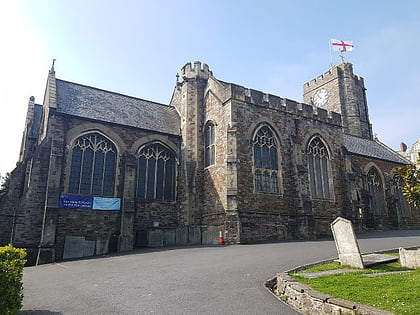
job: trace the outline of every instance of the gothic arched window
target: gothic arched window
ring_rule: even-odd
[[[141,199],[154,200],[152,199],[163,200],[174,200],[175,196],[176,163],[175,154],[166,147],[159,143],[152,143],[142,148],[137,155],[138,160],[137,181],[137,197]]]
[[[310,189],[311,195],[313,198],[324,199],[330,199],[331,197],[330,187],[329,180],[329,156],[327,148],[323,141],[318,137],[314,137],[310,142],[307,148],[308,164],[309,173]]]
[[[261,193],[268,193],[279,194],[279,183],[278,179],[279,173],[278,167],[277,146],[277,142],[271,129],[266,126],[262,126],[256,133],[252,143],[253,147],[254,177],[255,191]]]
[[[77,138],[72,147],[69,186],[68,192],[72,194],[106,196],[114,196],[115,173],[116,169],[117,151],[115,145],[103,136],[97,133],[90,133]]]
[[[209,121],[205,126],[204,136],[205,148],[205,167],[216,164],[215,163],[215,125],[213,122]]]

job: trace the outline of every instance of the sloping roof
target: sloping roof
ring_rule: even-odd
[[[371,140],[357,137],[352,135],[344,134],[344,145],[347,151],[351,153],[364,156],[392,162],[402,164],[409,164],[409,162],[393,150],[377,140]]]
[[[175,107],[157,103],[137,98],[95,88],[62,80],[56,78],[57,108],[57,112],[92,119],[133,127],[177,135],[180,133],[180,118]]]

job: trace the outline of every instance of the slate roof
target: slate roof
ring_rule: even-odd
[[[396,152],[382,143],[376,140],[371,140],[357,137],[352,135],[344,134],[344,145],[348,152],[359,155],[374,158],[388,161],[401,164],[408,164],[411,163],[401,156]]]
[[[179,115],[174,107],[120,94],[62,80],[56,78],[57,108],[57,112],[92,119],[133,127],[166,133],[176,135],[180,135],[180,119]]]

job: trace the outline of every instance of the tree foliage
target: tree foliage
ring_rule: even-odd
[[[6,175],[4,176],[0,176],[0,184],[1,182],[0,189],[0,200],[8,193],[10,186],[10,173],[6,173]]]
[[[403,194],[407,199],[408,202],[415,207],[420,207],[420,171],[415,165],[411,164],[406,166],[397,168],[396,170],[396,174],[398,178]]]

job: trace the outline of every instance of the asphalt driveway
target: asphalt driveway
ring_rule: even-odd
[[[149,249],[111,256],[30,267],[24,269],[24,303],[22,314],[40,315],[46,314],[223,314],[298,314],[267,292],[263,285],[264,281],[272,277],[278,272],[287,270],[296,266],[330,258],[337,256],[334,243],[331,238],[311,241],[292,241],[247,245],[167,248],[158,250]],[[420,231],[390,231],[358,235],[359,245],[362,252],[394,248],[401,246],[420,246]]]

